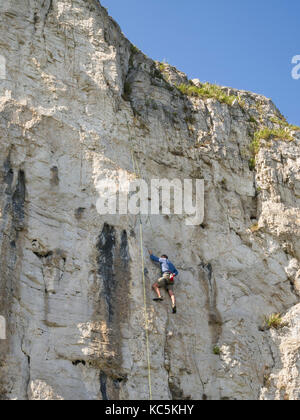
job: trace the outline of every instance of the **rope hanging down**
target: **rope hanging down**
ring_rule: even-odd
[[[140,236],[140,251],[142,271],[143,288],[144,306],[145,328],[146,337],[147,359],[148,376],[149,394],[150,400],[152,400],[152,392],[151,369],[150,355],[149,338],[149,323],[147,307],[146,285],[145,276],[144,256],[143,243],[144,243],[143,238],[143,227],[142,223],[141,214],[139,216],[139,220],[140,230],[139,228]],[[127,120],[127,124],[129,135],[129,142],[131,153],[133,167],[134,171],[138,178],[141,178],[141,174],[139,166],[135,158],[133,150],[131,143],[132,139],[128,122]]]

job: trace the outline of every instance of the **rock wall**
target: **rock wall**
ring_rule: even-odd
[[[258,127],[275,127],[280,114],[271,101],[253,93],[224,88],[224,93],[236,96],[237,100],[228,105],[213,98],[188,97],[174,86],[188,82],[185,75],[168,65],[160,65],[145,56],[125,39],[118,26],[96,0],[0,0],[0,56],[5,68],[0,81],[0,314],[7,319],[7,340],[0,340],[0,399],[149,399],[149,375],[147,359],[147,324],[150,356],[152,397],[158,399],[300,399],[299,327],[300,321],[299,211],[300,189],[299,152],[300,132],[293,131],[293,140],[261,140],[254,167],[250,165],[253,136]],[[117,170],[136,178],[135,160],[140,168],[141,176],[148,181],[160,174],[169,179],[203,178],[205,182],[205,218],[202,226],[186,226],[185,216],[142,216],[144,257],[142,262],[140,246],[140,220],[138,216],[100,216],[97,211],[97,184],[104,176],[114,178]],[[151,284],[159,275],[159,269],[147,259],[146,251],[149,247],[157,253],[167,253],[181,271],[175,289],[178,300],[178,315],[172,315],[169,300],[157,305],[152,302]],[[263,328],[264,318],[273,313],[283,313],[285,326],[279,330]],[[144,308],[143,271],[146,284],[146,318]]]

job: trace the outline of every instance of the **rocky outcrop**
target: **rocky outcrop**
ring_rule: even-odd
[[[300,132],[294,127],[288,127],[274,104],[263,96],[222,87],[222,92],[231,99],[225,102],[213,95],[186,95],[177,86],[189,84],[186,76],[169,65],[154,62],[134,47],[123,35],[118,26],[96,0],[9,0],[0,4],[0,56],[6,72],[0,71],[0,265],[0,315],[7,319],[7,340],[0,340],[0,394],[3,399],[149,399],[149,375],[147,355],[147,335],[149,344],[152,398],[160,399],[300,399],[299,358],[299,272]],[[183,215],[142,216],[143,247],[167,253],[181,271],[175,289],[178,300],[178,315],[172,315],[168,300],[158,305],[152,303],[151,283],[159,276],[158,268],[140,254],[140,218],[132,215],[102,216],[97,213],[98,183],[105,177],[114,178],[117,170],[133,178],[140,175],[148,182],[159,174],[169,179],[205,179],[205,218],[202,226],[187,226]],[[263,328],[265,316],[282,312],[284,326],[279,330]],[[284,124],[287,136],[265,136],[262,129],[280,130]],[[143,274],[146,282],[146,318],[144,307]],[[202,83],[195,79],[190,86],[201,88]]]

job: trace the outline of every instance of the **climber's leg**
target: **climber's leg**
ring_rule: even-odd
[[[157,296],[158,297],[153,300],[155,301],[162,301],[163,299],[160,292],[160,286],[161,288],[160,281],[162,279],[159,279],[158,282],[154,283],[152,287],[155,292],[156,292]]]
[[[172,290],[168,290],[168,292],[172,302],[172,306],[176,306],[176,299],[173,291]]]
[[[176,313],[177,312],[176,301],[176,300],[173,290],[169,289],[168,292],[172,302],[172,307],[173,313]]]

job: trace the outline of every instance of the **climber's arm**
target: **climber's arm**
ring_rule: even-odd
[[[152,251],[150,250],[148,250],[151,260],[155,262],[160,262],[160,259],[154,255]]]
[[[174,272],[172,273],[176,276],[174,277],[178,276],[179,273],[177,269],[175,268]]]
[[[152,261],[157,262],[159,263],[160,261],[160,259],[152,254],[150,254],[150,257]]]

